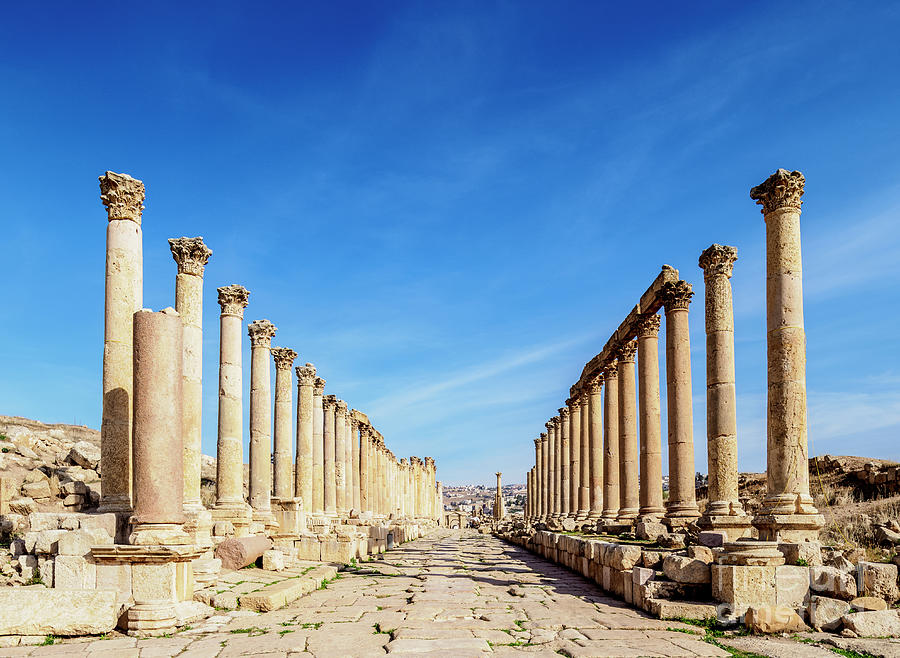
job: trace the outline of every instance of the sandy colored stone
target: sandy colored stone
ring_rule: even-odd
[[[23,635],[50,635],[63,636],[107,633],[114,629],[118,618],[119,608],[117,601],[117,592],[108,590],[74,591],[66,590],[19,588],[0,588],[0,635],[18,634]]]
[[[900,635],[900,617],[897,610],[889,609],[887,610],[859,612],[843,615],[842,622],[844,627],[854,632],[861,637],[880,637]]]
[[[667,577],[676,582],[683,583],[700,584],[710,582],[710,564],[702,560],[689,557],[674,555],[667,555],[663,561],[663,570]]]
[[[842,623],[841,618],[850,612],[850,605],[847,601],[820,596],[811,596],[809,606],[809,615],[810,625],[816,629],[828,631],[835,631],[840,630]]]
[[[860,561],[857,566],[858,570],[858,580],[860,587],[860,594],[864,596],[871,596],[883,599],[890,604],[894,603],[900,596],[897,585],[898,569],[896,565],[887,563],[877,563]]]
[[[222,569],[229,570],[235,570],[240,569],[254,562],[266,551],[272,548],[272,541],[264,536],[258,535],[247,537],[226,539],[217,546],[215,553],[215,557],[221,560]]]
[[[638,482],[639,468],[636,403],[635,374],[635,355],[638,342],[631,340],[621,347],[618,353],[618,429],[619,451],[619,489],[620,495],[617,522],[629,522],[636,518],[639,511],[639,487]]]
[[[814,566],[809,568],[810,587],[813,591],[822,593],[828,596],[848,600],[855,598],[857,594],[857,583],[853,575],[831,566]]]
[[[766,634],[779,633],[790,633],[801,632],[809,630],[802,619],[793,608],[787,606],[772,605],[768,606],[751,607],[747,610],[744,621],[746,627],[753,632]]]
[[[276,332],[276,327],[266,319],[253,321],[247,326],[251,344],[251,380],[250,391],[249,502],[252,509],[254,521],[260,521],[270,525],[274,520],[271,513],[271,480],[272,438],[271,434],[272,418],[272,405],[270,367],[270,356],[271,340]]]
[[[602,519],[613,521],[617,518],[620,501],[619,466],[619,452],[618,389],[618,371],[616,362],[612,362],[604,372],[605,391],[603,407],[604,485]]]
[[[292,444],[292,392],[291,369],[298,353],[289,348],[280,347],[271,349],[276,371],[275,392],[273,470],[273,491],[276,498],[288,499],[295,495],[295,489]]]

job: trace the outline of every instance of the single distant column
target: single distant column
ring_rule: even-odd
[[[427,481],[426,486],[426,515],[430,518],[434,518],[434,505],[436,486],[436,467],[434,459],[426,456],[425,461]]]
[[[142,239],[141,222],[145,190],[142,182],[127,175],[108,171],[99,179],[102,201],[108,212],[106,252],[102,419],[101,430],[101,468],[103,479],[100,512],[129,512],[132,508],[131,494],[132,480],[133,328],[133,314],[142,308]]]
[[[133,316],[134,358],[134,499],[133,531],[129,539],[130,544],[157,545],[188,544],[190,539],[180,526],[185,520],[183,512],[182,423],[183,382],[182,365],[183,354],[181,317],[173,308],[155,313],[148,310],[137,311]]]
[[[302,500],[303,509],[309,513],[319,511],[314,509],[313,488],[314,479],[313,472],[313,415],[314,411],[313,392],[316,373],[315,367],[310,363],[294,368],[297,379],[297,389],[296,454],[294,495]]]
[[[804,192],[805,178],[801,172],[779,169],[765,181],[752,189],[750,195],[760,205],[766,222],[768,399],[767,404],[767,494],[758,518],[753,521],[760,531],[760,538],[790,541],[816,540],[825,520],[814,505],[809,490],[806,383],[806,343],[803,312],[802,269],[800,234],[801,197]]]
[[[347,515],[345,476],[345,469],[346,465],[345,454],[346,439],[345,424],[347,405],[343,400],[337,400],[334,419],[334,460],[335,476],[336,510],[338,515]]]
[[[604,398],[604,485],[603,511],[602,517],[605,521],[614,522],[618,515],[620,498],[619,481],[619,441],[618,434],[619,430],[618,411],[618,371],[617,362],[613,359],[604,372],[604,378],[606,385],[606,390]]]
[[[335,456],[335,422],[337,399],[334,395],[323,396],[324,418],[324,505],[326,515],[335,516],[337,512],[336,471]]]
[[[352,505],[353,508],[358,514],[361,510],[361,485],[360,468],[361,456],[359,430],[359,422],[351,411],[350,420],[351,467],[351,487],[353,500]]]
[[[496,490],[494,504],[494,511],[493,518],[498,521],[503,520],[505,513],[503,502],[501,480],[502,472],[496,472]]]
[[[630,522],[636,518],[639,509],[637,428],[635,378],[635,355],[637,347],[636,341],[632,340],[623,345],[618,354],[619,461],[620,508],[616,519],[621,522]]]
[[[444,513],[443,490],[443,486],[441,481],[437,481],[437,499],[439,518],[439,523],[444,526]]]
[[[238,284],[218,288],[218,301],[221,307],[220,326],[220,351],[217,462],[217,498],[215,506],[216,518],[225,519],[237,518],[246,522],[247,507],[243,498],[243,456],[242,437],[243,425],[242,402],[242,368],[241,333],[244,308],[248,306],[249,292]]]
[[[699,516],[696,500],[693,440],[691,372],[688,309],[693,292],[690,283],[681,280],[664,284],[662,292],[666,322],[666,356],[669,468],[669,496],[665,518],[670,527],[678,526]]]
[[[325,485],[324,452],[324,406],[323,397],[326,380],[320,377],[315,378],[313,388],[313,474],[312,512],[317,515],[325,515],[325,499],[324,495]]]
[[[275,400],[274,431],[274,484],[273,488],[275,498],[288,499],[294,496],[293,460],[291,440],[292,430],[292,392],[291,369],[298,354],[293,349],[280,347],[271,350],[276,369]]]
[[[577,519],[581,483],[580,478],[581,473],[580,460],[581,447],[580,443],[581,435],[581,418],[580,401],[575,390],[568,404],[570,421],[569,436],[570,456],[569,460],[570,472],[570,487],[569,491],[570,509],[569,514],[570,518]]]
[[[654,313],[642,317],[638,326],[638,361],[640,432],[640,503],[639,520],[644,521],[658,521],[665,512],[662,493],[661,438],[660,384],[658,349],[658,334],[661,322],[660,316]]]
[[[270,365],[269,365],[271,341],[276,331],[276,327],[266,319],[253,321],[247,326],[251,344],[251,384],[250,393],[249,500],[253,513],[253,519],[270,525],[275,522],[271,509],[270,497],[271,487],[272,443],[271,431],[272,423],[272,403]]]
[[[571,465],[570,461],[571,457],[570,446],[570,424],[569,411],[568,407],[563,407],[558,410],[560,415],[560,429],[559,433],[560,457],[560,508],[561,520],[570,516],[570,469]]]
[[[175,309],[181,317],[183,328],[183,416],[182,427],[183,449],[183,474],[184,510],[192,515],[205,510],[200,495],[201,471],[202,369],[202,300],[204,268],[212,252],[203,242],[202,237],[188,238],[169,239],[170,250],[177,265],[175,293]]]
[[[604,463],[603,454],[603,429],[602,390],[603,378],[598,376],[589,382],[589,397],[590,409],[589,413],[590,461],[590,501],[589,518],[593,520],[601,518],[603,506]]]

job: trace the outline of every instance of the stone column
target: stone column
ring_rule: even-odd
[[[359,431],[359,422],[351,411],[350,420],[351,472],[352,507],[358,514],[361,510],[361,488],[360,467],[361,457]]]
[[[559,460],[560,480],[560,518],[563,519],[570,517],[570,472],[571,460],[570,437],[570,424],[569,411],[568,407],[563,407],[558,410],[560,415],[560,421],[558,437],[559,449],[560,456]]]
[[[806,386],[806,343],[803,313],[800,228],[801,197],[804,192],[805,177],[798,171],[779,169],[763,183],[751,189],[751,198],[761,205],[766,224],[768,401],[767,406],[767,494],[758,518],[753,521],[760,530],[760,539],[773,539],[777,536],[784,541],[815,540],[825,521],[814,505],[809,490]]]
[[[348,408],[345,415],[344,426],[344,440],[345,462],[344,474],[345,482],[345,505],[348,516],[351,509],[355,509],[353,503],[353,450],[351,433],[353,435],[352,424],[352,411]]]
[[[242,338],[241,333],[244,308],[248,306],[249,292],[238,284],[218,288],[218,302],[221,306],[217,457],[217,496],[213,517],[224,520],[237,520],[245,525],[248,510],[243,497],[243,458],[242,435],[243,428],[242,385]]]
[[[666,356],[669,468],[669,499],[666,506],[666,522],[672,528],[699,516],[696,500],[693,442],[691,371],[688,314],[689,303],[693,294],[691,285],[683,280],[665,283],[662,291],[666,321]]]
[[[326,382],[322,377],[315,377],[313,388],[313,434],[312,449],[313,461],[312,494],[312,513],[316,515],[325,515],[325,481],[324,448],[325,443],[324,434],[324,389]]]
[[[324,506],[326,515],[335,516],[337,512],[336,469],[335,460],[335,422],[337,399],[334,395],[323,396],[324,418]]]
[[[531,492],[531,514],[532,520],[536,522],[540,518],[541,512],[541,507],[539,499],[541,486],[540,484],[542,456],[541,452],[542,446],[541,437],[533,440],[535,448],[535,473],[532,484],[533,489]]]
[[[550,478],[549,469],[550,457],[549,452],[550,450],[548,433],[540,433],[541,446],[540,481],[540,521],[546,523],[549,518],[550,513],[549,504],[550,499],[549,494]]]
[[[619,472],[620,506],[617,518],[619,522],[630,523],[636,518],[639,510],[638,461],[635,374],[635,355],[637,347],[636,341],[632,340],[621,347],[618,353],[618,407],[619,437]]]
[[[439,522],[442,526],[444,523],[444,513],[443,490],[443,486],[441,481],[437,481],[437,498],[438,504]]]
[[[434,518],[434,506],[436,487],[436,467],[434,459],[431,457],[426,457],[425,461],[427,476],[427,493],[426,497],[427,505],[427,516],[430,518]]]
[[[313,392],[316,373],[316,369],[311,363],[294,368],[297,379],[297,397],[296,446],[294,495],[302,500],[303,509],[308,513],[319,511],[314,509],[313,485],[314,481],[313,470],[313,431],[314,397]]]
[[[602,390],[603,378],[598,376],[589,382],[589,406],[590,476],[589,484],[590,495],[589,519],[595,520],[601,518],[603,507],[604,460],[603,455],[603,427]]]
[[[360,438],[359,451],[359,493],[360,499],[359,508],[361,512],[370,512],[369,496],[370,468],[369,454],[370,450],[369,426],[360,424],[359,429]]]
[[[585,389],[579,392],[580,411],[581,415],[580,422],[580,477],[579,498],[577,520],[581,523],[589,518],[590,504],[590,404],[589,394]]]
[[[638,355],[638,375],[640,426],[640,502],[639,521],[659,521],[665,512],[662,490],[660,378],[659,370],[658,337],[661,321],[660,316],[654,313],[642,317],[637,327]]]
[[[276,370],[274,428],[274,451],[273,455],[274,467],[274,497],[281,499],[292,499],[294,494],[293,460],[291,440],[292,428],[292,392],[291,369],[298,354],[293,349],[280,347],[271,350]]]
[[[345,425],[347,408],[346,402],[342,400],[337,400],[334,422],[334,449],[336,508],[337,513],[342,516],[346,516],[348,511],[346,503],[346,433]]]
[[[133,345],[133,314],[142,308],[142,240],[141,221],[145,191],[143,183],[126,175],[108,171],[99,178],[102,201],[108,212],[106,252],[102,419],[101,430],[101,469],[104,476],[99,512],[126,512],[131,511],[132,463]]]
[[[500,472],[496,472],[496,491],[495,495],[493,516],[494,520],[499,521],[503,519],[505,515],[505,512],[503,503],[501,479],[502,473]]]
[[[272,525],[275,520],[271,510],[272,439],[271,435],[272,419],[271,377],[269,364],[271,341],[276,331],[276,327],[266,319],[253,321],[247,326],[251,344],[250,428],[249,463],[249,500],[253,513],[253,520]]]
[[[177,268],[175,294],[175,309],[181,317],[183,328],[183,418],[182,422],[184,498],[183,504],[185,512],[194,515],[205,511],[200,495],[201,472],[202,368],[202,333],[203,281],[204,268],[212,252],[203,242],[202,237],[189,238],[183,237],[168,240]]]
[[[182,378],[183,346],[181,317],[173,308],[155,313],[146,309],[136,312],[133,317],[134,420],[133,428],[134,468],[134,513],[132,518],[133,530],[128,543],[146,545],[187,544],[191,539],[179,526],[186,520],[183,513],[182,422],[183,384]]]
[[[567,403],[569,410],[569,440],[570,456],[569,461],[570,475],[569,502],[570,507],[569,514],[570,518],[577,519],[581,482],[580,478],[581,472],[580,458],[581,448],[581,416],[580,401],[577,391],[572,391],[572,397]]]
[[[618,411],[618,371],[617,362],[613,359],[604,372],[604,377],[606,388],[604,399],[604,490],[602,519],[607,522],[615,522],[618,515],[620,498],[619,477],[619,441],[618,434],[619,430]]]
[[[530,523],[532,520],[532,507],[534,498],[533,483],[532,478],[533,472],[530,470],[526,472],[526,489],[525,502],[523,512],[524,519],[526,523]]]
[[[549,514],[550,518],[558,521],[561,515],[560,486],[560,460],[559,427],[560,421],[559,417],[554,417],[546,425],[548,430],[550,450],[550,476],[549,480],[550,486],[549,499],[550,503]]]

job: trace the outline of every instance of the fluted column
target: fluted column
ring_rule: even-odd
[[[666,519],[670,526],[682,524],[684,519],[690,520],[699,516],[695,492],[695,478],[693,440],[691,372],[688,309],[693,292],[690,283],[680,280],[664,284],[662,294],[664,302],[666,323],[666,356],[669,468],[669,499],[666,506]]]
[[[577,391],[572,391],[572,397],[567,403],[569,411],[569,446],[570,450],[569,467],[570,485],[569,492],[570,518],[577,519],[581,484],[581,467],[580,463],[581,451],[581,416],[580,401]]]
[[[338,514],[343,516],[347,515],[348,510],[346,502],[346,430],[345,426],[347,407],[346,401],[338,400],[335,410],[334,441],[336,508]]]
[[[280,347],[271,350],[276,370],[274,428],[274,480],[273,489],[275,498],[288,499],[293,497],[294,489],[292,443],[291,439],[292,429],[292,392],[291,369],[298,354],[293,349]]]
[[[246,522],[247,507],[243,497],[243,457],[242,434],[243,429],[242,396],[242,367],[241,332],[244,308],[248,306],[249,292],[238,284],[218,288],[218,301],[221,306],[217,457],[217,496],[215,508],[217,518],[228,519],[235,517]]]
[[[771,177],[751,190],[751,198],[761,205],[766,224],[768,397],[767,402],[767,494],[758,518],[754,520],[762,538],[779,538],[789,541],[816,539],[824,520],[814,505],[809,489],[806,381],[806,342],[803,312],[802,267],[800,232],[800,216],[805,180],[801,172],[778,169]]]
[[[561,519],[569,518],[571,509],[570,506],[570,490],[571,486],[570,481],[571,459],[570,436],[570,413],[568,407],[563,407],[558,410],[560,415],[559,437],[559,448],[560,458],[559,462],[560,478],[560,511]]]
[[[142,182],[127,175],[108,171],[99,178],[102,202],[107,210],[108,217],[106,250],[102,420],[101,429],[101,455],[100,462],[103,479],[100,512],[129,512],[132,508],[132,447],[133,363],[133,314],[142,308],[142,238],[141,223],[145,190]]]
[[[635,355],[637,347],[636,341],[632,340],[623,345],[618,353],[618,372],[619,470],[620,505],[617,518],[621,522],[630,522],[635,519],[639,511],[638,462],[637,427],[635,377]]]
[[[188,238],[169,239],[170,250],[177,265],[175,292],[175,309],[181,317],[183,329],[182,433],[183,451],[183,506],[185,511],[193,515],[204,510],[200,495],[201,472],[202,370],[202,334],[203,280],[204,269],[212,252],[203,242],[202,237]]]
[[[590,490],[589,519],[598,519],[602,516],[604,494],[603,487],[604,479],[602,385],[603,381],[602,377],[596,377],[588,383],[589,413],[590,470],[589,486]]]
[[[604,378],[606,386],[604,401],[603,427],[604,431],[604,490],[602,518],[609,522],[614,522],[618,515],[620,499],[619,476],[619,445],[618,396],[618,363],[614,360],[609,364],[604,372]]]
[[[269,364],[271,340],[276,331],[276,327],[266,319],[251,322],[248,326],[248,333],[251,343],[250,432],[249,460],[250,464],[249,501],[253,511],[253,519],[270,525],[275,522],[271,510],[272,436],[271,438],[272,412],[271,381]]]
[[[313,391],[316,374],[316,369],[310,362],[302,366],[295,367],[295,372],[297,379],[297,405],[294,496],[302,499],[303,509],[309,513],[314,512],[313,487]]]
[[[326,515],[335,516],[337,512],[336,468],[335,459],[335,422],[337,399],[334,395],[323,396],[324,420],[323,434],[324,442],[324,505]]]
[[[589,393],[584,389],[579,393],[580,425],[580,457],[579,461],[580,471],[577,518],[578,522],[588,520],[590,508],[590,405]]]
[[[662,489],[660,377],[659,370],[658,337],[661,321],[660,316],[654,313],[641,318],[637,329],[638,339],[638,375],[640,426],[640,507],[639,518],[643,521],[658,521],[665,512]]]
[[[312,489],[312,512],[316,515],[325,515],[325,499],[324,495],[325,485],[324,450],[324,387],[327,381],[320,377],[316,377],[313,386],[313,428],[312,451],[313,466]]]

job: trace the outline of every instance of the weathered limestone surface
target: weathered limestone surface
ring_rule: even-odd
[[[589,409],[589,432],[590,454],[589,485],[590,495],[589,518],[593,520],[600,518],[603,510],[603,485],[604,481],[603,444],[603,410],[602,389],[603,381],[602,377],[596,377],[588,383]]]
[[[324,418],[323,434],[324,448],[324,512],[331,517],[337,514],[337,500],[335,454],[335,412],[337,405],[337,398],[333,395],[323,396]]]
[[[0,636],[15,634],[35,636],[57,636],[98,635],[112,631],[115,627],[119,614],[118,592],[114,590],[71,591],[41,588],[7,588],[0,588]]]
[[[621,347],[618,353],[618,377],[619,467],[619,477],[620,499],[617,522],[629,522],[636,518],[639,510],[638,465],[637,426],[635,384],[635,355],[637,347],[636,341],[630,341]]]
[[[221,560],[221,568],[227,570],[235,570],[240,569],[254,562],[272,547],[272,540],[262,535],[257,535],[249,537],[226,539],[217,546],[215,553],[216,558]]]
[[[560,514],[561,518],[566,518],[570,516],[570,477],[571,463],[570,432],[570,412],[568,407],[562,407],[558,409],[560,420],[558,438],[560,459],[559,457]]]
[[[294,489],[293,466],[293,457],[291,448],[292,422],[292,394],[291,367],[298,354],[290,348],[278,347],[271,350],[276,370],[275,394],[273,472],[274,478],[273,489],[275,497],[281,499],[293,498]]]
[[[581,483],[581,467],[580,463],[581,451],[581,417],[580,400],[576,394],[566,403],[569,410],[569,442],[570,450],[569,467],[570,487],[569,491],[570,509],[569,518],[578,519]]]
[[[314,437],[313,427],[314,401],[313,395],[316,372],[315,367],[310,362],[296,368],[297,386],[296,458],[295,473],[294,494],[302,500],[305,510],[309,512],[317,511],[314,506],[315,502],[313,495],[314,478],[313,471],[314,457],[313,443]]]
[[[249,502],[253,512],[253,520],[270,524],[275,521],[271,513],[271,466],[272,444],[271,428],[272,424],[272,405],[270,371],[270,356],[271,340],[276,332],[276,327],[266,319],[253,321],[248,326],[248,333],[251,343],[251,384],[250,389]]]
[[[639,518],[643,521],[659,520],[665,512],[662,489],[661,438],[661,419],[659,377],[658,334],[661,322],[659,314],[653,313],[642,317],[637,330],[640,431],[640,503]]]
[[[311,509],[312,513],[319,516],[324,515],[325,506],[324,485],[325,479],[324,456],[324,388],[326,381],[320,377],[315,377],[313,391],[313,452],[312,505]]]
[[[605,388],[603,421],[604,457],[604,490],[602,519],[614,522],[618,514],[620,500],[619,477],[619,460],[618,381],[618,371],[617,364],[614,360],[604,373]]]

